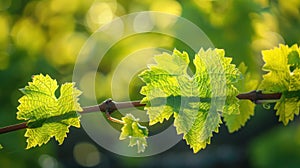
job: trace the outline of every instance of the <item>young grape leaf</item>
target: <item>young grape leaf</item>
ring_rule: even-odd
[[[30,84],[22,89],[20,89],[24,96],[19,99],[20,106],[18,106],[17,119],[21,120],[25,120],[28,122],[25,137],[27,137],[27,149],[45,144],[54,136],[57,141],[62,144],[66,135],[69,131],[69,127],[72,126],[79,128],[80,126],[80,122],[79,118],[80,116],[76,111],[83,111],[78,102],[78,96],[82,93],[78,89],[74,87],[75,83],[66,83],[61,86],[60,93],[60,97],[56,99],[55,92],[58,87],[57,82],[47,75],[45,76],[41,74],[33,76],[33,81],[28,83]]]
[[[293,120],[295,115],[299,115],[300,103],[300,73],[299,60],[300,50],[297,45],[293,45],[291,48],[286,45],[278,45],[280,46],[270,50],[266,50],[262,52],[263,58],[265,62],[263,69],[269,73],[263,76],[263,80],[259,88],[266,93],[282,93],[280,100],[276,104],[274,109],[277,110],[276,115],[279,115],[279,121],[282,121],[284,125],[287,125],[289,121]]]
[[[121,117],[124,122],[125,123],[121,130],[121,133],[119,139],[122,140],[129,138],[130,139],[129,146],[131,147],[135,145],[137,145],[138,151],[138,153],[143,152],[147,146],[147,142],[146,139],[148,136],[148,131],[147,127],[142,126],[138,123],[138,119],[136,119],[133,115],[129,114],[128,113],[125,117]]]
[[[235,67],[231,62],[231,58],[226,58],[224,50],[216,49],[209,49],[205,51],[202,49],[195,55],[194,63],[196,70],[195,74],[191,77],[188,73],[189,58],[186,52],[182,53],[175,49],[172,55],[165,53],[155,57],[156,65],[151,65],[148,70],[143,71],[139,76],[146,84],[139,92],[145,96],[141,102],[146,104],[145,108],[150,120],[149,124],[151,125],[167,120],[174,114],[174,124],[178,134],[183,134],[183,138],[191,147],[195,153],[204,148],[209,144],[213,132],[218,132],[218,128],[221,121],[219,112],[231,114],[238,113],[238,100],[236,96],[238,92],[233,83],[239,80],[241,76],[240,72]]]
[[[239,101],[239,109],[240,113],[238,114],[230,114],[230,115],[225,113],[223,114],[224,120],[228,129],[230,133],[234,132],[238,130],[243,126],[244,126],[247,121],[250,117],[254,115],[254,112],[255,104],[249,101]],[[238,68],[243,75],[245,77],[240,81],[235,84],[235,85],[238,90],[242,92],[246,92],[250,90],[256,90],[256,89],[258,85],[258,80],[255,76],[248,72],[247,71],[247,66],[243,63],[241,63]]]

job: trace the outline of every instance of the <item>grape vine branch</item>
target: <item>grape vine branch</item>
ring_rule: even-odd
[[[84,110],[79,114],[84,114],[93,112],[97,112],[101,111],[106,113],[106,117],[113,122],[123,122],[121,121],[111,117],[110,114],[119,109],[123,109],[135,107],[141,107],[145,106],[145,104],[141,104],[139,100],[135,101],[117,102],[116,102],[111,99],[107,99],[100,104],[92,106],[85,107],[81,108]],[[277,93],[265,94],[260,91],[254,91],[243,93],[237,95],[237,98],[241,100],[249,100],[256,104],[264,103],[264,101],[269,100],[276,100],[280,99],[281,95],[281,93]],[[21,123],[0,128],[0,134],[2,134],[27,128],[27,122],[22,122],[24,123]]]

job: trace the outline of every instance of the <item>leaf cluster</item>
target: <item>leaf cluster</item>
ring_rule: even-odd
[[[263,76],[263,80],[259,88],[265,92],[263,93],[282,93],[280,100],[276,103],[275,108],[277,111],[276,113],[279,117],[279,121],[282,121],[287,126],[288,122],[294,119],[294,115],[299,115],[300,107],[300,48],[296,45],[289,47],[286,45],[278,45],[280,46],[270,50],[266,50],[262,52],[264,63],[263,70],[269,72]]]
[[[183,134],[183,138],[195,153],[204,148],[210,143],[214,132],[217,133],[220,126],[224,121],[230,133],[239,130],[254,113],[254,103],[249,101],[240,101],[237,97],[240,91],[246,92],[250,90],[256,90],[259,80],[247,71],[247,66],[243,63],[237,67],[231,63],[232,59],[225,56],[225,51],[221,49],[202,49],[196,54],[192,62],[195,67],[195,73],[191,76],[189,54],[174,49],[173,54],[163,53],[154,57],[156,64],[151,65],[138,75],[145,84],[139,92],[145,96],[141,101],[149,117],[149,126],[174,118],[174,125],[178,134]],[[32,81],[24,88],[19,90],[24,94],[19,100],[17,119],[27,121],[27,129],[25,135],[27,139],[27,149],[45,144],[53,137],[61,144],[67,136],[70,126],[80,128],[80,116],[78,112],[83,111],[77,99],[81,92],[76,88],[74,83],[65,83],[60,88],[60,94],[58,98],[55,93],[58,88],[57,82],[48,75],[34,75]],[[280,45],[274,49],[261,51],[265,62],[263,70],[267,71],[259,87],[265,94],[272,93],[281,93],[281,98],[276,102],[275,109],[280,121],[285,125],[295,117],[300,112],[300,49],[296,44],[291,47]],[[128,113],[120,120],[112,118],[110,119],[124,125],[121,129],[120,140],[129,139],[129,146],[137,146],[138,152],[144,152],[147,145],[148,129],[138,123],[138,119]]]

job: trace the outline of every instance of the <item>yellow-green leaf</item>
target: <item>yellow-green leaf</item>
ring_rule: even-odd
[[[61,144],[63,143],[65,137],[67,137],[66,133],[70,132],[69,131],[69,127],[72,126],[79,128],[80,126],[80,121],[79,119],[80,115],[76,112],[83,111],[78,102],[78,96],[82,93],[78,89],[74,87],[75,83],[66,83],[61,86],[60,93],[60,97],[56,99],[55,92],[58,87],[56,80],[54,80],[48,75],[44,76],[43,74],[33,76],[33,81],[28,83],[30,84],[21,90],[24,95],[19,100],[20,105],[18,106],[17,119],[27,121],[27,125],[28,127],[24,136],[27,137],[27,149],[32,148],[30,147],[40,146],[46,143],[53,137]]]
[[[151,125],[167,120],[174,114],[174,124],[178,134],[183,134],[183,137],[195,153],[204,148],[209,143],[213,132],[217,132],[221,120],[219,112],[231,114],[238,113],[238,100],[236,96],[238,92],[233,83],[238,81],[241,77],[240,73],[231,62],[231,58],[226,58],[224,50],[216,49],[201,50],[197,53],[193,62],[196,68],[196,73],[192,76],[188,75],[189,58],[186,52],[182,53],[175,49],[172,54],[164,53],[155,57],[156,65],[151,65],[148,70],[143,71],[139,76],[147,85],[143,86],[140,93],[145,96],[141,102],[146,104],[145,108],[149,117]]]
[[[239,101],[239,114],[227,114],[225,113],[223,114],[224,120],[229,131],[231,133],[238,130],[243,126],[244,126],[247,121],[250,117],[254,115],[254,111],[255,105],[254,103],[248,100],[242,100],[244,101]],[[248,72],[247,71],[247,66],[243,63],[241,63],[238,68],[240,70],[244,77],[242,80],[235,84],[235,85],[239,91],[243,92],[247,92],[252,90],[256,90],[256,89],[258,85],[258,81],[257,77]]]
[[[129,146],[131,147],[137,145],[138,151],[138,153],[143,152],[147,146],[147,142],[146,139],[148,136],[148,131],[147,127],[142,126],[138,123],[138,119],[136,119],[133,115],[129,114],[128,114],[124,117],[122,117],[124,124],[121,130],[121,133],[119,138],[120,140],[129,139]]]
[[[280,46],[270,50],[266,50],[262,52],[265,63],[263,67],[268,73],[263,76],[263,80],[259,88],[265,93],[282,93],[280,100],[276,104],[274,109],[277,110],[276,114],[279,115],[279,121],[282,121],[287,126],[288,122],[294,119],[294,115],[298,115],[299,113],[300,105],[299,107],[300,97],[300,50],[298,46],[294,45],[290,47],[286,45],[278,45]]]

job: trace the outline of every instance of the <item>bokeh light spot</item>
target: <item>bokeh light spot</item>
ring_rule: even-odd
[[[96,31],[99,27],[107,23],[111,22],[114,17],[114,8],[116,8],[116,2],[115,4],[102,2],[97,1],[93,3],[93,4],[90,8],[86,16],[86,22],[88,27],[92,32]]]
[[[44,32],[41,27],[37,25],[34,21],[29,18],[24,18],[26,19],[22,19],[15,24],[12,30],[13,39],[18,47],[22,48],[27,50],[29,54],[35,54],[41,51],[46,41]]]
[[[45,154],[44,154],[40,156],[38,160],[39,164],[42,168],[58,168],[58,164],[57,160],[53,157],[49,155]]]
[[[72,13],[76,11],[80,3],[80,0],[62,0],[64,1],[58,0],[52,0],[50,3],[50,9],[55,13]]]
[[[148,13],[141,13],[137,15],[134,20],[133,27],[135,31],[135,32],[139,33],[140,32],[144,32],[151,31],[154,26],[151,20],[151,18]]]
[[[151,12],[152,11],[155,11],[162,12],[178,16],[180,16],[182,12],[182,8],[180,4],[176,1],[172,0],[166,0],[164,1],[153,1],[153,2],[150,7]],[[156,23],[155,25],[160,28],[165,28],[173,26],[177,20],[174,16],[171,20],[171,17],[165,16],[161,16],[158,18],[154,17]]]
[[[52,63],[57,66],[72,64],[76,61],[76,56],[79,52],[81,47],[84,43],[86,39],[85,35],[81,33],[74,33],[70,34],[67,34],[64,36],[57,37],[50,40],[47,45],[47,50],[46,55],[48,60]]]
[[[155,11],[163,12],[175,15],[180,16],[182,12],[182,8],[180,4],[176,1],[172,0],[166,0],[162,1],[153,1],[153,3],[151,5],[150,10]]]
[[[73,150],[73,154],[76,161],[79,165],[87,167],[92,167],[98,165],[101,161],[101,157],[100,153],[96,147],[93,144],[85,142],[80,143],[76,144]]]

